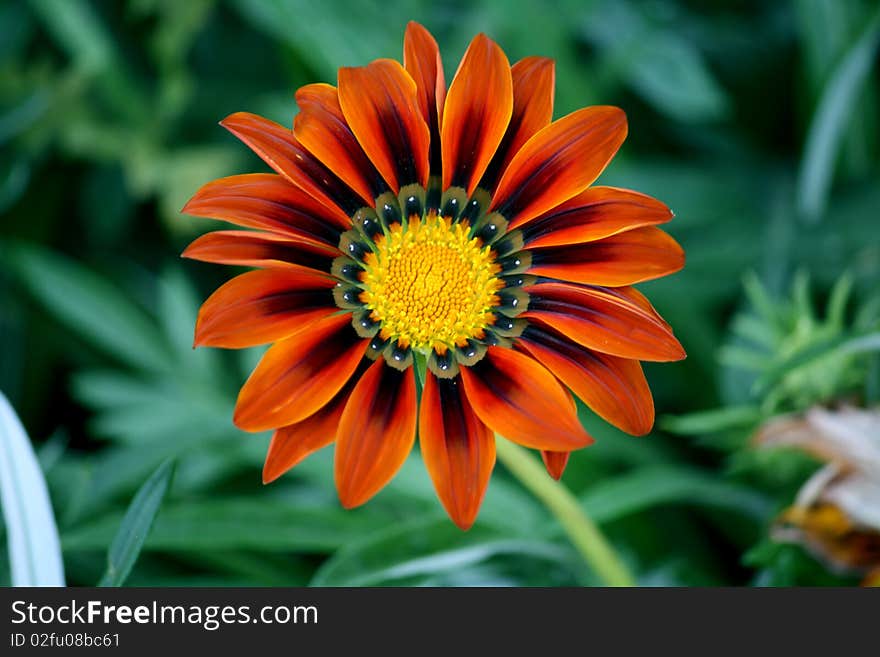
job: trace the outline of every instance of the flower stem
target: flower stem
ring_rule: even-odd
[[[562,484],[549,476],[544,469],[526,450],[501,436],[496,434],[497,457],[517,479],[539,499],[557,519],[577,550],[606,586],[635,586],[635,579],[596,524],[586,514],[570,491]]]

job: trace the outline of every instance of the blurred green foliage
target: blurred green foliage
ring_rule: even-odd
[[[448,79],[472,35],[483,30],[500,43],[512,61],[533,53],[557,60],[557,117],[587,104],[616,104],[628,112],[631,137],[601,180],[658,196],[677,212],[668,230],[685,246],[689,264],[682,273],[643,287],[686,345],[687,361],[646,367],[662,420],[651,437],[634,440],[581,410],[598,444],[573,456],[564,480],[610,536],[644,584],[825,584],[857,581],[831,574],[798,547],[769,543],[766,528],[816,464],[793,455],[754,455],[742,447],[750,432],[769,414],[843,396],[874,404],[880,394],[876,314],[880,287],[880,133],[878,123],[880,10],[874,0],[733,1],[629,0],[489,1],[129,0],[12,0],[0,6],[0,386],[35,439],[53,499],[69,584],[95,584],[115,558],[124,569],[133,555],[118,534],[134,495],[168,458],[176,460],[176,474],[126,584],[136,585],[483,585],[574,585],[594,582],[547,512],[498,468],[475,528],[462,534],[445,516],[416,453],[388,488],[362,509],[343,512],[334,496],[330,452],[321,452],[269,487],[260,485],[260,468],[269,435],[242,435],[230,422],[235,393],[260,353],[191,350],[193,322],[199,302],[230,273],[222,268],[179,261],[176,254],[210,223],[178,214],[198,185],[222,175],[263,169],[263,164],[215,124],[232,111],[253,111],[289,125],[295,110],[293,90],[304,83],[335,80],[335,68],[400,55],[404,26],[412,18],[431,28],[441,45]],[[798,270],[804,273],[791,302],[783,303]],[[816,301],[830,310],[818,320],[807,311]]]

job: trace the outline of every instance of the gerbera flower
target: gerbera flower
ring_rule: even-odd
[[[475,519],[495,462],[495,433],[542,453],[550,474],[560,477],[570,452],[593,442],[578,420],[572,392],[603,418],[630,434],[645,434],[653,426],[653,401],[638,360],[669,361],[685,357],[669,326],[632,284],[675,272],[684,265],[683,250],[657,226],[673,217],[667,206],[643,194],[610,187],[590,187],[626,138],[625,113],[611,106],[587,107],[552,122],[554,63],[547,58],[529,57],[511,66],[500,47],[481,33],[471,43],[447,90],[437,43],[421,25],[410,23],[405,34],[403,64],[387,59],[338,71],[338,87],[314,83],[296,91],[298,110],[292,130],[250,113],[235,113],[221,122],[277,173],[232,176],[206,184],[183,209],[185,213],[227,221],[257,231],[218,231],[197,238],[183,254],[198,260],[259,268],[223,284],[200,308],[194,344],[231,348],[273,343],[240,391],[233,422],[248,432],[273,431],[262,480],[272,481],[311,453],[335,442],[335,482],[344,507],[363,505],[395,475],[419,437],[421,452],[442,504],[459,527],[468,528]]]

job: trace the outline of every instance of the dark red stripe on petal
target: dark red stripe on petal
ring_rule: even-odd
[[[602,418],[624,431],[634,435],[644,435],[652,429],[654,418],[654,407],[650,390],[638,361],[620,358],[584,348],[553,329],[532,324],[528,327],[516,344],[546,367]]]
[[[501,48],[484,34],[479,34],[472,41],[449,88],[444,108],[441,129],[443,188],[462,186],[470,193],[478,184],[501,142],[510,120],[513,104],[512,79],[508,60]]]
[[[541,453],[545,467],[552,478],[557,480],[561,479],[570,457],[570,452],[558,452],[542,450]]]
[[[685,263],[684,251],[674,239],[662,230],[652,226],[648,226],[623,232],[601,240],[581,244],[531,249],[532,265],[528,273],[578,283],[616,287],[629,285],[666,276],[682,269]]]
[[[397,61],[381,58],[364,67],[344,68],[339,69],[339,100],[346,120],[364,150],[393,191],[397,193],[401,187],[412,182],[426,186],[429,173],[429,131],[419,107],[415,82]]]
[[[625,139],[627,127],[625,114],[619,108],[607,106],[595,106],[581,109],[554,122],[537,133],[517,152],[504,172],[493,197],[492,209],[498,211],[511,222],[511,228],[515,228],[568,200],[582,191],[599,176]]]
[[[667,324],[653,312],[648,311],[623,294],[608,289],[559,283],[542,283],[526,288],[530,296],[529,308],[521,317],[552,327],[587,348],[626,358],[656,361],[681,360],[685,352]]]
[[[534,248],[565,245],[595,241],[630,229],[667,222],[674,216],[665,204],[649,196],[628,190],[609,187],[596,186],[587,188],[580,194],[550,211],[525,224],[522,228],[525,245],[529,248]]]
[[[421,403],[419,422],[419,436],[422,455],[439,497],[452,520],[462,529],[468,529],[477,517],[495,462],[495,440],[493,432],[474,413],[459,379],[437,379],[431,372],[427,372]]]
[[[292,130],[254,114],[239,112],[224,119],[221,124],[246,144],[272,168],[320,202],[325,203],[331,211],[337,225],[345,228],[350,226],[349,217],[363,205],[358,196],[329,169],[305,148],[294,136]]]
[[[271,342],[285,338],[307,327],[313,322],[338,311],[334,304],[331,290],[335,283],[329,277],[304,270],[265,270],[245,273],[232,279],[216,290],[203,304],[198,315],[195,332],[195,346],[206,346],[230,348],[242,348]]]
[[[181,256],[200,261],[241,266],[266,268],[283,267],[302,267],[328,275],[334,257],[339,255],[338,249],[299,240],[294,240],[282,235],[249,231],[215,231],[199,237],[187,247]]]
[[[417,414],[416,387],[413,367],[400,371],[386,365],[384,359],[378,359],[367,371],[354,388],[340,420],[335,456],[335,479],[340,501],[348,509],[365,503],[391,480],[406,459],[412,448],[415,438]]]
[[[280,428],[273,434],[263,468],[263,483],[268,483],[276,479],[313,453],[334,442],[343,410],[356,383],[370,361],[363,359],[358,369],[333,399],[319,410],[304,420],[295,424]]]
[[[335,213],[281,176],[273,174],[246,174],[219,179],[203,186],[185,206],[181,212],[195,216],[215,218],[241,226],[276,232],[328,245],[334,247],[338,244],[341,231],[339,218]],[[342,227],[350,228],[350,221],[346,220]]]
[[[584,430],[577,417],[575,404],[569,393],[547,369],[529,356],[510,349],[492,347],[476,366],[461,368],[461,376],[468,399],[479,418],[494,431],[513,441],[530,448],[557,451],[570,451],[590,445],[594,441]]]
[[[374,199],[387,190],[387,186],[361,147],[345,119],[340,105],[336,88],[326,84],[311,84],[296,90],[296,101],[300,110],[294,120],[293,133],[300,143],[350,187],[370,206],[374,205]]]
[[[261,431],[295,424],[312,415],[330,401],[352,376],[365,352],[368,341],[359,338],[352,329],[350,314],[336,314],[314,322],[298,333],[273,345],[265,354],[239,393],[234,416],[235,425],[247,431]]]
[[[446,86],[442,62],[438,45],[427,29],[412,20],[407,26],[404,41],[403,63],[405,68],[416,84],[419,108],[430,132],[430,170],[438,175],[441,170],[440,121],[446,94]]]
[[[483,177],[480,186],[490,191],[494,191],[499,178],[514,156],[531,137],[550,123],[552,119],[554,99],[555,65],[552,59],[541,57],[527,57],[513,65],[511,69],[513,86],[513,108],[511,118],[503,139]]]

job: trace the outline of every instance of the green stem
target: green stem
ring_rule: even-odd
[[[496,434],[496,448],[498,458],[515,477],[540,500],[557,519],[575,547],[606,586],[635,586],[635,579],[596,524],[589,518],[570,491],[563,485],[549,476],[544,469],[526,450],[501,436]]]

